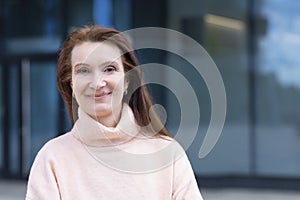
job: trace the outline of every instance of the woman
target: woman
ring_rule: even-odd
[[[141,71],[134,53],[125,37],[116,30],[97,26],[89,26],[74,31],[63,44],[58,60],[57,81],[59,90],[68,108],[69,115],[73,127],[71,131],[46,143],[35,158],[29,177],[26,199],[113,199],[165,199],[202,199],[190,164],[184,151],[180,146],[169,134],[153,111],[150,97],[146,88],[143,84]]]

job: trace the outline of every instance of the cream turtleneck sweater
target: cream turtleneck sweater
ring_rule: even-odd
[[[190,163],[184,151],[181,147],[174,139],[168,138],[150,136],[144,133],[144,129],[138,126],[135,122],[133,114],[129,106],[124,104],[121,117],[117,127],[113,128],[106,127],[96,121],[79,108],[79,118],[71,131],[46,143],[36,157],[30,172],[27,189],[26,200],[57,200],[61,199],[66,200],[91,200],[95,199],[124,200],[143,200],[147,199],[152,200],[202,200]]]

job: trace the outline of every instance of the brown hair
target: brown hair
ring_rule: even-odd
[[[138,65],[138,61],[127,39],[118,31],[114,29],[95,25],[91,26],[87,26],[76,30],[70,34],[63,44],[58,58],[57,79],[58,88],[67,107],[69,116],[72,126],[78,118],[77,112],[78,108],[78,104],[76,100],[72,95],[72,89],[71,85],[72,75],[71,56],[73,48],[77,45],[85,41],[96,42],[100,42],[107,41],[112,43],[118,47],[123,53],[122,60],[125,72],[129,81],[128,92],[124,97],[123,100],[128,103],[132,110],[138,125],[143,127],[151,125],[150,126],[152,130],[156,130],[158,126],[161,127],[156,135],[165,136],[171,136],[162,124],[159,118],[155,113],[151,113],[151,120],[149,116],[149,110],[153,104],[148,91],[145,85],[143,85],[142,72]]]

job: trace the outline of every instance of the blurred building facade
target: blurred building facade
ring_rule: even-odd
[[[163,27],[179,31],[191,37],[202,45],[213,59],[222,75],[227,95],[227,113],[225,125],[219,141],[209,155],[202,159],[197,156],[210,121],[210,97],[205,83],[201,77],[194,75],[191,65],[183,59],[169,53],[153,49],[138,50],[138,55],[142,64],[151,63],[160,63],[173,67],[187,78],[197,93],[201,115],[200,128],[194,142],[187,151],[200,185],[215,186],[237,185],[270,186],[277,182],[277,187],[300,187],[300,78],[300,58],[298,54],[300,50],[300,2],[293,0],[229,0],[225,1],[209,0],[155,0],[149,1],[127,0],[9,0],[0,0],[0,115],[0,178],[26,178],[35,155],[45,142],[69,130],[70,126],[63,103],[56,88],[56,69],[57,53],[62,41],[73,28],[89,24],[98,24],[115,28],[122,31],[140,27]],[[180,108],[173,93],[163,87],[151,84],[150,88],[157,103],[164,105],[168,114],[167,127],[174,133],[180,122]],[[169,77],[165,77],[168,82],[175,82]],[[188,97],[184,103],[189,104]]]

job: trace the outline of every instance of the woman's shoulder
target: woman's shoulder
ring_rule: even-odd
[[[70,140],[72,137],[72,132],[68,132],[63,134],[62,134],[49,140],[49,141],[45,143],[45,146],[61,146],[62,144],[66,144],[70,142]]]
[[[56,137],[49,140],[43,145],[39,151],[37,156],[50,156],[56,154],[60,152],[60,153],[70,146],[72,142],[73,144],[72,133],[70,132],[68,132]]]
[[[153,145],[163,146],[168,145],[174,145],[178,147],[181,147],[180,143],[176,140],[177,139],[170,136],[162,135],[156,135],[154,136],[149,136],[151,137],[146,136],[143,138],[146,138],[147,143],[153,143]]]

